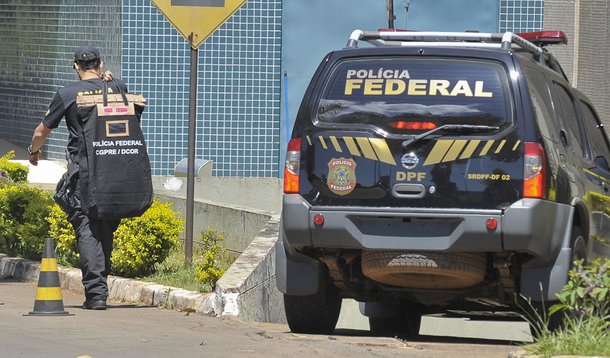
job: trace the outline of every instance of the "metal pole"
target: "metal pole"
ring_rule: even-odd
[[[405,29],[408,29],[408,14],[409,10],[410,2],[409,0],[405,0],[404,7],[405,5]]]
[[[290,138],[290,124],[289,109],[288,88],[288,84],[287,71],[284,71],[284,80],[285,102],[285,117],[286,131],[285,129],[287,143],[289,142]]]
[[[186,220],[185,237],[185,263],[188,264],[192,263],[193,247],[193,228],[194,206],[194,180],[196,128],[197,108],[198,58],[198,49],[191,46],[190,66],[189,107],[188,147],[187,176]],[[189,37],[192,39],[193,34]]]
[[[388,16],[387,14],[388,20],[388,27],[391,29],[395,28],[394,27],[394,23],[395,17],[394,12],[393,1],[395,0],[387,0],[387,8]]]

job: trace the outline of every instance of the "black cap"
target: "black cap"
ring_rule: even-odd
[[[77,49],[74,55],[74,61],[77,62],[82,62],[80,61],[86,62],[98,59],[100,59],[100,54],[98,49],[94,47],[90,46],[84,46]]]

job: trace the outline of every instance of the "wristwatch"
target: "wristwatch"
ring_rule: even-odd
[[[40,149],[36,150],[38,151],[33,152],[32,150],[32,146],[30,146],[32,145],[28,146],[27,150],[30,155],[35,155],[39,153],[40,153]]]

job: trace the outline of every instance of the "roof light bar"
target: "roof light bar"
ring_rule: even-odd
[[[455,32],[430,32],[408,31],[398,31],[394,30],[386,31],[365,31],[357,29],[353,31],[346,45],[347,48],[354,48],[358,47],[358,41],[363,40],[368,42],[376,46],[421,46],[422,44],[440,47],[446,46],[467,47],[490,47],[499,48],[508,51],[514,44],[538,56],[538,60],[543,61],[542,57],[543,49],[525,38],[511,32],[501,33]],[[553,32],[549,32],[545,38],[554,36],[558,36],[558,34],[553,35]]]

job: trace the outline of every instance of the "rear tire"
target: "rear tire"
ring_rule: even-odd
[[[421,316],[425,309],[423,305],[408,301],[401,302],[399,313],[395,317],[383,318],[369,317],[369,324],[371,332],[382,335],[393,335],[398,334],[411,337],[418,335],[421,321]]]
[[[291,331],[295,333],[316,334],[331,334],[335,329],[339,317],[342,301],[338,294],[338,290],[333,286],[327,286],[320,289],[316,294],[312,295],[302,296],[284,295],[284,303],[287,321]]]
[[[571,239],[571,256],[570,269],[574,269],[574,261],[583,259],[582,260],[586,262],[587,247],[583,232],[581,228],[577,226],[573,226],[572,230]]]

